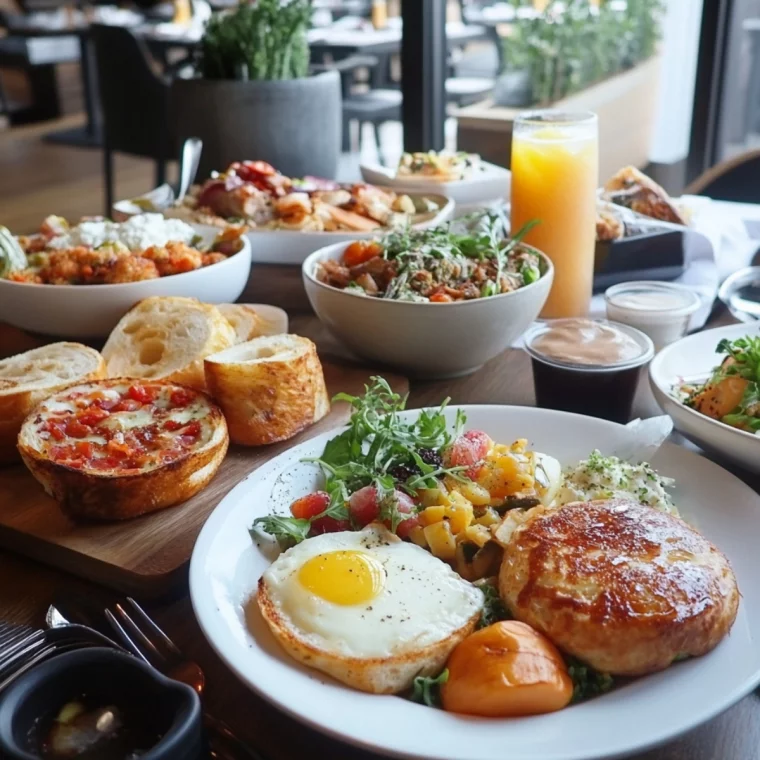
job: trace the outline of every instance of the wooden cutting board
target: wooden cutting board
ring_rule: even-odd
[[[0,468],[0,546],[122,592],[146,598],[169,596],[183,589],[187,581],[188,566],[195,541],[206,519],[221,500],[234,486],[260,465],[292,446],[345,423],[349,415],[348,404],[334,404],[329,415],[314,426],[290,441],[270,446],[251,448],[231,446],[226,458],[209,486],[184,504],[129,521],[103,524],[73,522],[66,517],[22,464],[12,467]],[[343,391],[355,395],[361,394],[370,377],[380,373],[341,363],[322,356],[329,395]],[[408,383],[404,378],[382,372],[398,393],[408,392]]]

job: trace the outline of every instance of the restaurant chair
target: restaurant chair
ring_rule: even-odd
[[[378,152],[380,152],[379,126],[386,121],[401,120],[401,93],[397,90],[371,89],[367,92],[357,93],[353,92],[356,72],[361,69],[370,70],[370,81],[374,79],[372,75],[382,61],[375,56],[357,54],[329,63],[313,63],[311,69],[313,73],[336,69],[340,74],[342,95],[342,150],[346,152],[350,151],[350,123],[358,120],[360,132],[364,123],[372,124]]]
[[[718,200],[759,204],[760,202],[760,149],[755,149],[726,160],[709,169],[686,187],[685,194],[706,196]]]
[[[98,87],[104,122],[103,149],[106,216],[110,216],[114,198],[113,155],[115,151],[155,159],[155,186],[164,184],[166,176],[166,163],[179,153],[169,129],[169,78],[156,73],[151,66],[151,60],[145,45],[128,28],[95,24],[90,27],[97,68]]]
[[[493,79],[474,77],[448,77],[445,82],[447,101],[454,104],[459,107],[467,106],[480,101],[487,97],[492,91],[495,83]]]

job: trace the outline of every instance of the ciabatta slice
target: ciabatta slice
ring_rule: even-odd
[[[314,344],[308,339],[294,335],[276,335],[260,337],[206,357],[205,362],[207,388],[225,413],[232,442],[244,445],[261,445],[289,439],[326,415],[330,408],[322,367]]]
[[[16,445],[18,434],[24,419],[38,403],[58,390],[71,384],[104,377],[106,371],[104,359],[97,351],[82,344],[70,342],[60,342],[37,348],[0,361],[0,464],[19,460]]]
[[[203,303],[193,298],[175,297],[152,297],[142,300],[122,318],[110,335],[103,351],[109,377],[130,377],[155,380],[160,379],[185,384],[201,390],[205,389],[203,358],[235,343],[235,330],[214,305]]]
[[[267,327],[270,324],[260,316],[252,307],[242,304],[218,304],[217,307],[224,317],[230,324],[234,330],[236,336],[235,343],[242,343],[268,333]]]

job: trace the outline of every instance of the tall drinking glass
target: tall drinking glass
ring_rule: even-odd
[[[590,113],[565,113],[553,110],[522,113],[514,122],[511,159],[511,227],[514,234],[531,219],[538,222],[528,232],[523,240],[547,254],[554,264],[554,282],[540,317],[551,318],[583,316],[588,313],[592,291],[596,228],[596,195],[598,183],[598,127],[596,114]]]

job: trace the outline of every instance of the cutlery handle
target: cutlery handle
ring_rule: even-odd
[[[177,200],[182,200],[187,193],[189,189],[196,177],[198,170],[203,143],[198,137],[190,137],[183,142],[182,152],[180,166],[180,181],[177,196]]]
[[[212,716],[207,713],[203,713],[203,720],[205,728],[211,733],[210,742],[214,757],[218,760],[266,760],[263,756],[242,742],[223,721]]]

